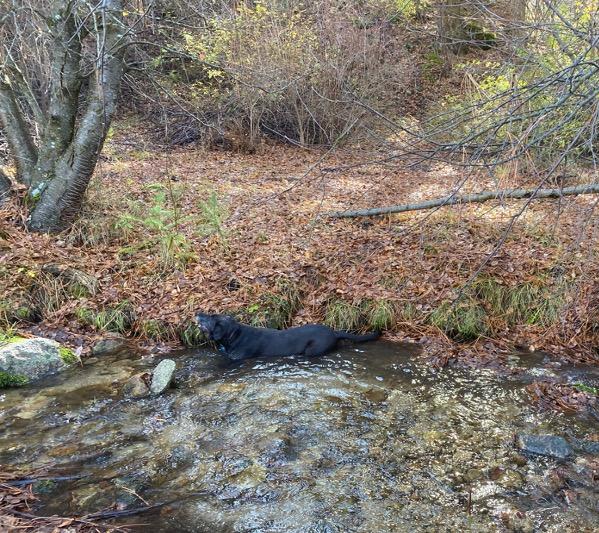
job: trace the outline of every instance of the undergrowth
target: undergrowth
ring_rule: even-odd
[[[403,309],[396,303],[386,299],[366,299],[355,302],[349,302],[345,300],[336,298],[329,301],[326,306],[325,310],[324,323],[335,330],[348,331],[382,331],[392,329],[398,321],[402,320],[403,316]]]
[[[124,334],[130,332],[135,322],[135,313],[131,305],[128,301],[123,301],[112,307],[107,307],[98,311],[92,310],[86,307],[80,307],[76,309],[75,314],[77,318],[82,324],[90,326],[99,331],[106,331]]]
[[[459,340],[467,341],[491,334],[496,334],[513,326],[549,326],[557,322],[566,302],[566,293],[567,287],[562,284],[550,285],[540,278],[532,282],[523,282],[513,286],[501,283],[495,279],[485,277],[477,280],[466,290],[458,302],[444,302],[429,315],[429,323],[437,327],[450,337]]]

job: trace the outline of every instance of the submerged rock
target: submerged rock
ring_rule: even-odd
[[[150,394],[150,390],[147,384],[147,380],[149,379],[149,374],[144,371],[143,373],[137,374],[131,377],[125,384],[122,391],[125,398],[142,398],[147,396]]]
[[[162,394],[171,384],[173,380],[176,367],[176,363],[170,359],[164,359],[158,364],[153,373],[150,389],[153,394],[156,395]]]
[[[0,371],[13,376],[19,376],[29,381],[33,381],[60,371],[69,366],[75,359],[71,351],[63,347],[57,342],[53,340],[38,337],[29,339],[17,338],[0,345]]]
[[[124,337],[117,335],[111,335],[103,338],[98,341],[92,346],[91,350],[92,356],[102,356],[116,354],[124,351],[129,348],[129,341]]]
[[[572,455],[572,448],[563,437],[551,435],[535,435],[519,434],[517,438],[517,444],[520,450],[527,453],[546,456],[564,460]]]

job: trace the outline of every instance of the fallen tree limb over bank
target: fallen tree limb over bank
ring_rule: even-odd
[[[556,198],[567,196],[599,193],[599,184],[593,183],[563,188],[545,189],[521,189],[493,191],[486,191],[464,195],[451,195],[441,198],[416,203],[366,209],[334,212],[327,215],[332,218],[347,218],[375,216],[412,211],[423,210],[459,204],[478,203],[493,200],[532,198],[536,199],[549,198]]]

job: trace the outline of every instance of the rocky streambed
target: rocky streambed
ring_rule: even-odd
[[[252,360],[231,367],[219,355],[201,350],[168,355],[177,363],[175,386],[160,395],[130,398],[122,390],[132,377],[154,369],[161,358],[99,357],[80,368],[69,369],[30,386],[0,392],[0,463],[31,469],[45,464],[68,479],[38,482],[39,514],[81,514],[112,506],[123,509],[170,501],[151,516],[122,518],[119,523],[151,523],[154,531],[271,532],[498,531],[596,531],[599,527],[599,457],[595,439],[599,431],[596,415],[578,416],[539,411],[530,401],[525,385],[545,370],[542,359],[520,364],[530,367],[516,377],[503,377],[486,370],[434,370],[418,360],[415,347],[378,341],[316,359]],[[599,379],[595,370],[573,370],[593,384]]]

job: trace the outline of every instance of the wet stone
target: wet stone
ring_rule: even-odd
[[[547,456],[563,460],[569,458],[572,454],[572,449],[565,439],[562,437],[551,435],[534,435],[520,434],[517,438],[517,443],[520,450],[525,453]]]
[[[148,373],[141,373],[135,375],[128,380],[124,385],[122,393],[125,398],[142,398],[147,396],[150,394],[150,390],[146,382],[149,376]]]
[[[153,373],[150,388],[152,394],[157,395],[161,394],[169,388],[174,378],[176,367],[176,363],[170,359],[165,359],[158,364]]]

